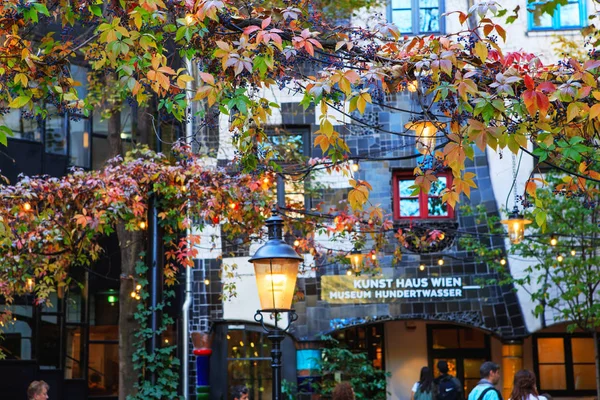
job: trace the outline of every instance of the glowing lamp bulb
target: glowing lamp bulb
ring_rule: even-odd
[[[147,225],[146,226],[146,222],[142,221],[138,223],[139,227],[139,228],[143,230],[146,229]]]
[[[440,265],[440,266],[444,265],[444,261],[443,259],[439,259],[438,261],[438,265]]]
[[[375,261],[376,259],[377,261],[377,256],[374,252],[371,256],[371,260]]]
[[[136,285],[136,289],[137,291],[141,290],[142,286],[139,284]]]
[[[407,90],[412,93],[416,92],[418,88],[418,81],[416,80],[414,80],[407,83]]]
[[[136,295],[135,298],[136,300],[140,300],[141,299],[140,295]]]
[[[559,254],[556,258],[558,262],[562,262],[564,259],[564,257],[563,256]]]
[[[27,281],[27,290],[31,292],[33,291],[34,287],[34,280],[32,278],[28,278]]]
[[[571,256],[575,256],[576,254],[576,250],[574,249],[573,248],[570,252]]]
[[[230,203],[229,207],[232,209],[232,210],[237,208],[237,204],[235,203]]]
[[[359,164],[360,163],[356,162],[351,165],[351,170],[354,172],[358,172],[360,168]]]
[[[204,282],[205,285],[209,285],[210,283],[209,279],[205,279]]]
[[[352,271],[351,270],[347,270],[346,274],[349,276],[353,275],[352,274]]]
[[[136,298],[137,297],[137,293],[134,291],[133,290],[130,294],[130,295],[132,298]]]
[[[23,204],[23,210],[27,212],[30,211],[31,211],[32,207],[30,203],[28,202],[27,202]]]
[[[507,230],[509,239],[512,244],[518,244],[524,239],[525,227],[526,225],[531,223],[532,221],[523,218],[518,212],[517,206],[510,215],[508,219],[500,221],[507,226]]]
[[[300,245],[300,241],[299,240],[295,240],[294,242],[294,246],[296,246],[296,247]]]
[[[270,182],[269,178],[267,177],[266,176],[263,180],[264,185],[265,184],[269,184]]]
[[[436,134],[438,130],[438,127],[444,129],[447,124],[436,122],[435,125],[432,121],[421,120],[417,121],[413,121],[405,124],[405,129],[414,130],[416,134],[416,148],[418,152],[424,155],[433,153],[436,143]]]
[[[502,266],[506,265],[506,261],[503,257],[500,261],[500,263]]]
[[[552,246],[556,246],[558,243],[558,239],[554,236],[552,236],[550,240],[550,245]]]
[[[426,267],[425,266],[424,264],[420,264],[419,266],[419,270],[422,271],[424,271]]]
[[[169,339],[165,339],[164,342],[165,344],[169,344]]]

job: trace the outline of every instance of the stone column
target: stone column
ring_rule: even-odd
[[[508,400],[512,391],[514,376],[517,372],[523,368],[523,345],[522,340],[510,340],[503,342],[502,348],[502,377],[503,383],[502,394],[504,399]]]
[[[208,400],[210,395],[210,357],[212,353],[211,346],[212,338],[209,333],[192,332],[192,340],[194,347],[193,353],[196,357],[196,400]]]
[[[322,342],[318,341],[297,342],[297,378],[298,392],[303,393],[306,397],[314,398],[316,394],[313,391],[312,384],[319,382],[321,378],[317,372],[320,366]]]

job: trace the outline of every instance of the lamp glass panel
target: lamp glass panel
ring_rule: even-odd
[[[298,270],[299,260],[276,258],[274,259],[254,260],[254,265],[260,302],[262,309],[290,309],[294,293]]]

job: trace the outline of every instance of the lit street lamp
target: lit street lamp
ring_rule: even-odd
[[[289,328],[292,322],[298,318],[296,313],[291,307],[298,271],[299,264],[303,259],[292,247],[283,241],[283,221],[275,209],[272,216],[266,222],[268,230],[268,240],[249,260],[254,266],[261,307],[254,316],[255,320],[261,324],[272,344],[271,357],[271,364],[273,373],[272,394],[272,400],[281,400],[281,394],[282,378],[281,374],[282,358],[281,343],[285,337],[285,333]],[[275,327],[269,327],[265,325],[263,313],[274,315],[275,319]],[[280,314],[288,313],[288,321],[285,327],[278,327]]]
[[[507,226],[507,229],[509,238],[512,244],[519,244],[523,240],[525,231],[525,225],[532,223],[532,221],[526,219],[520,214],[517,206],[515,205],[514,209],[509,215],[508,219],[500,221]]]

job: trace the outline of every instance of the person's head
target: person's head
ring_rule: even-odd
[[[28,400],[48,400],[48,395],[49,385],[44,381],[32,381],[27,390]]]
[[[538,395],[536,384],[536,377],[534,373],[528,370],[520,370],[515,374],[513,384],[513,389],[511,395],[511,399],[516,400],[526,400],[529,396],[531,394],[537,397]]]
[[[430,392],[433,384],[433,377],[431,371],[429,367],[426,366],[421,368],[419,383],[419,387],[422,392]]]
[[[355,395],[352,387],[349,382],[339,382],[335,387],[332,394],[332,400],[355,400]]]
[[[447,361],[443,360],[439,360],[437,364],[437,368],[441,374],[447,374],[449,370]]]
[[[480,376],[482,379],[486,379],[495,385],[499,382],[500,378],[500,369],[499,365],[495,363],[490,361],[486,361],[481,365],[480,370]]]
[[[231,390],[232,398],[234,400],[248,400],[249,398],[249,393],[248,389],[244,386],[240,385],[241,386],[236,386]]]

